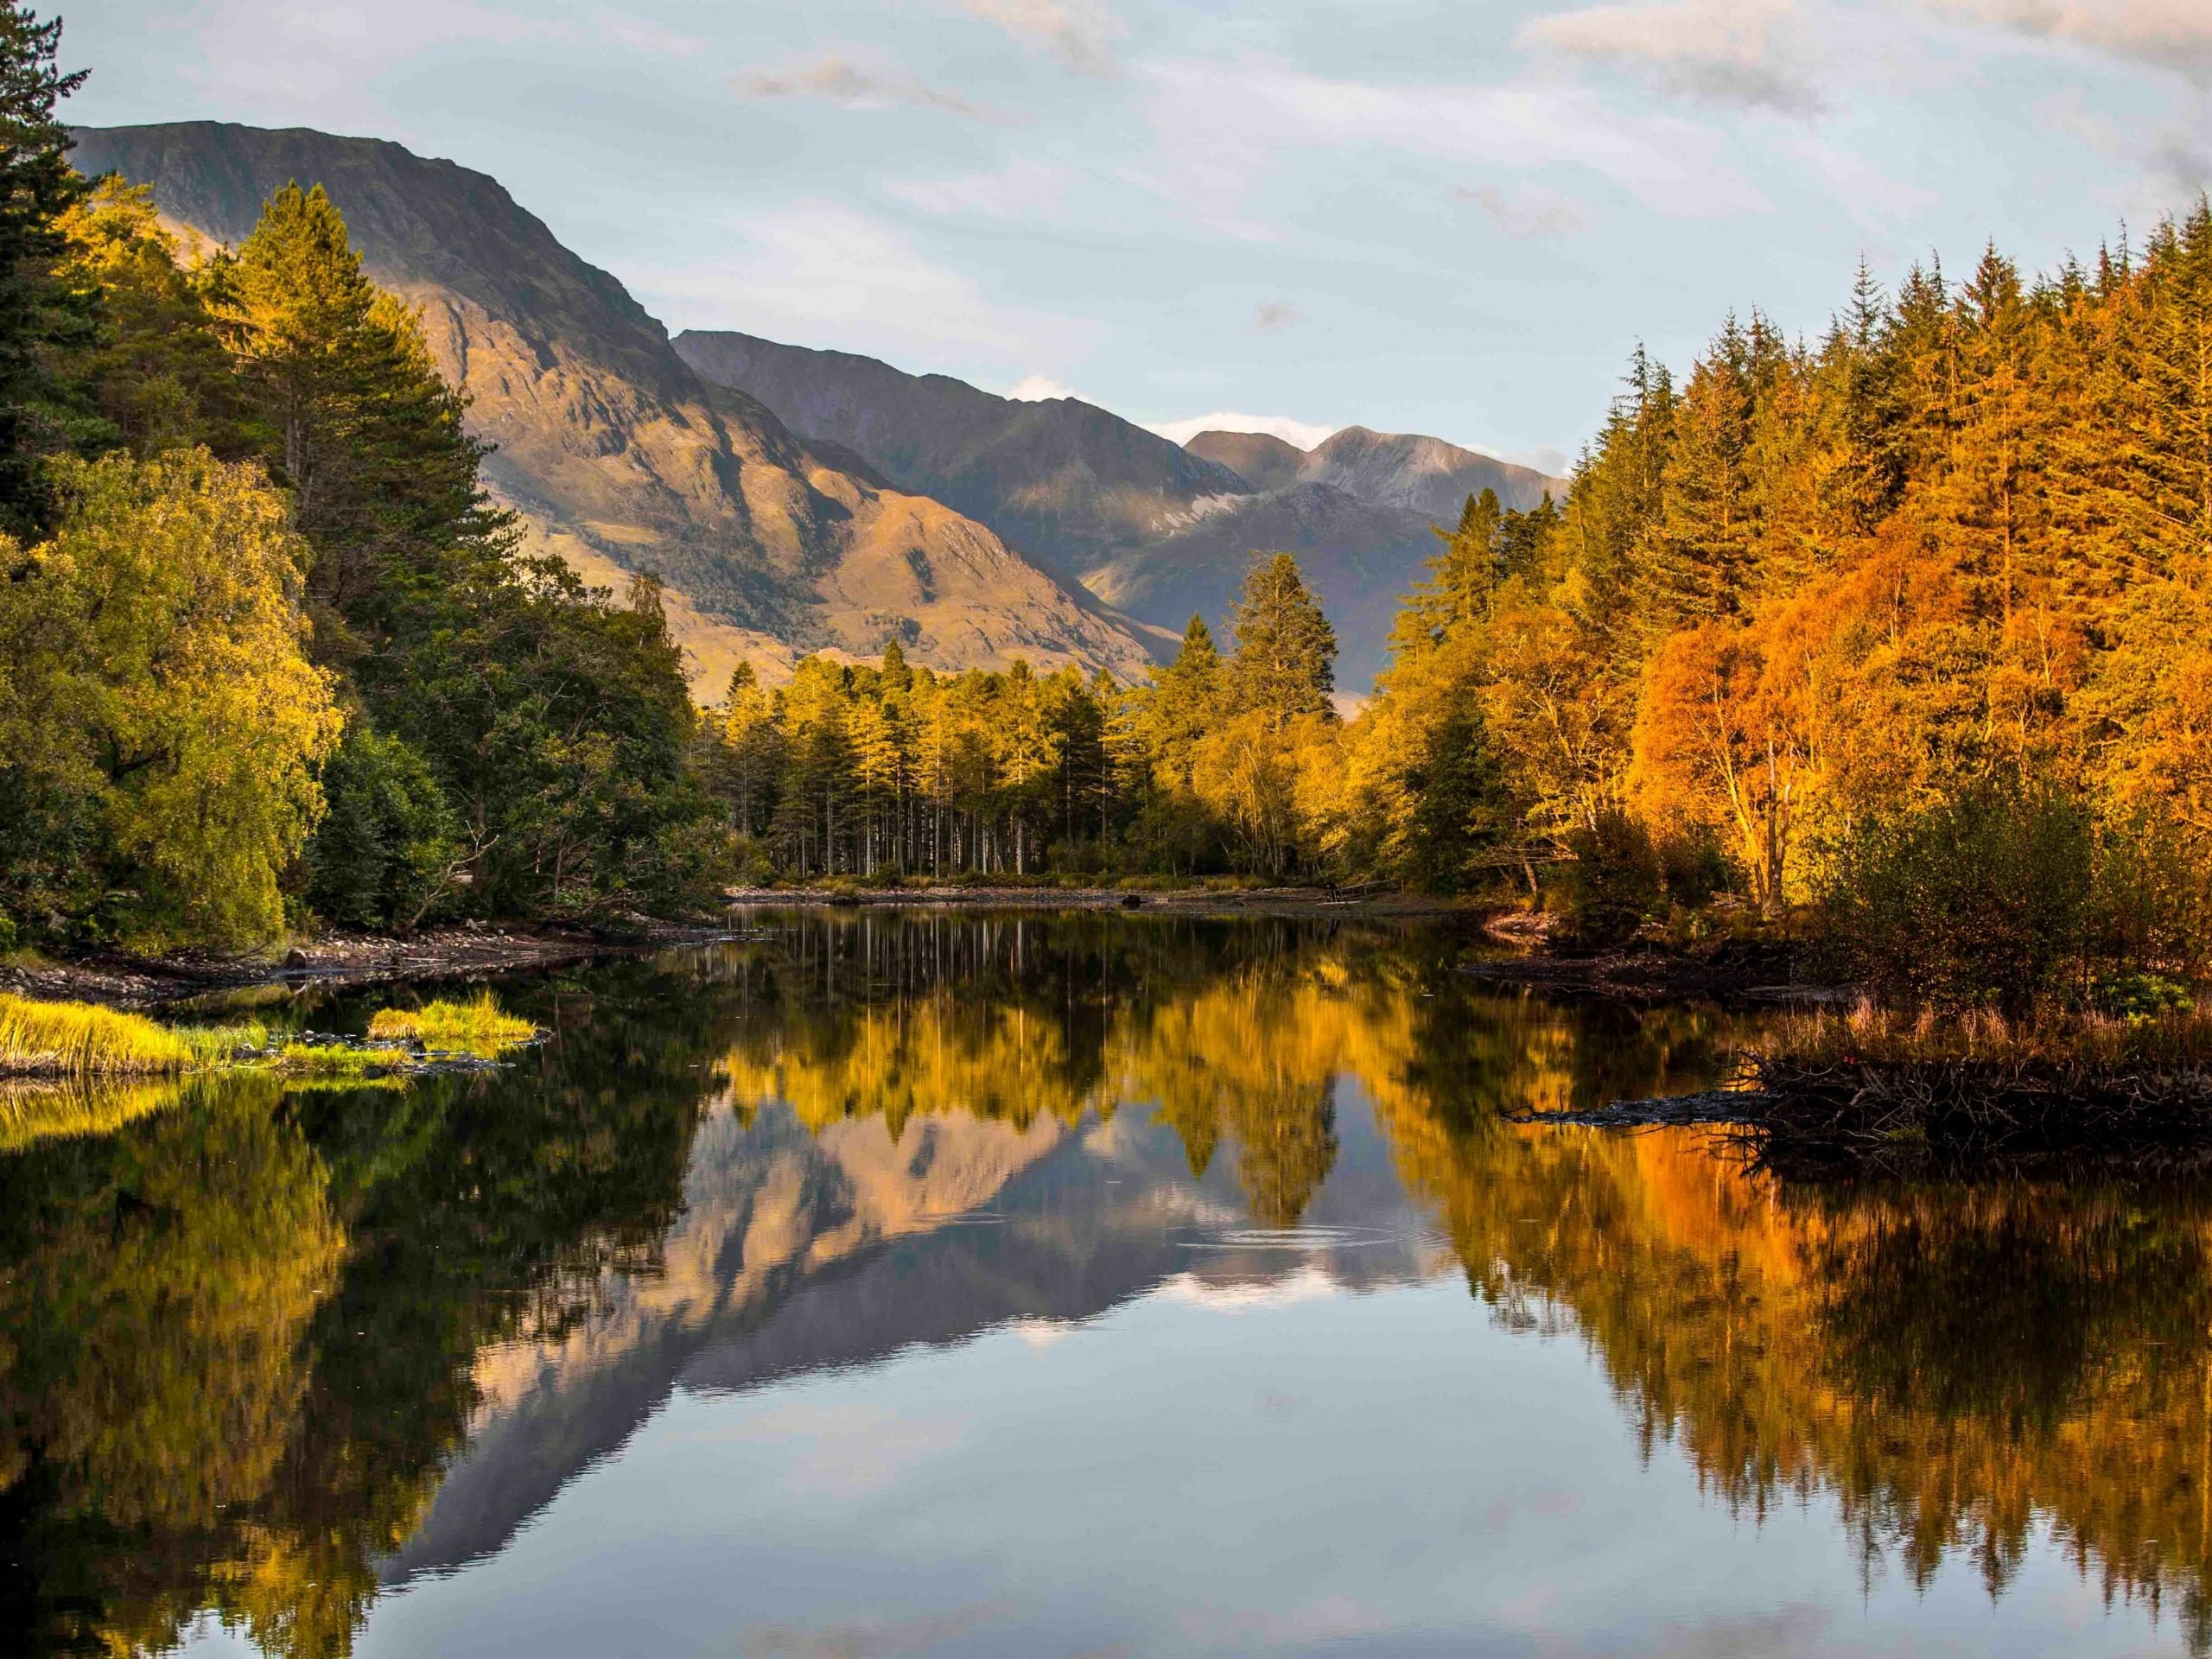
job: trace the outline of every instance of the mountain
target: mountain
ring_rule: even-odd
[[[1148,539],[1159,521],[1204,498],[1251,493],[1237,474],[1103,410],[1074,398],[1019,401],[999,397],[945,375],[913,375],[865,356],[783,345],[734,332],[692,330],[677,336],[675,350],[704,380],[750,395],[807,439],[833,442],[860,454],[899,488],[928,495],[988,524],[1005,539],[1064,576],[1074,577],[1115,551]]]
[[[1076,398],[1019,403],[942,375],[913,375],[868,357],[784,345],[733,332],[687,331],[676,338],[676,350],[702,378],[757,399],[802,438],[855,452],[898,487],[934,497],[984,523],[1011,544],[1140,621],[1178,632],[1193,612],[1221,624],[1255,551],[1294,553],[1338,632],[1340,687],[1363,696],[1387,659],[1387,639],[1399,601],[1437,548],[1431,524],[1456,522],[1468,488],[1495,487],[1514,505],[1534,505],[1551,480],[1428,438],[1395,438],[1351,429],[1307,454],[1276,439],[1211,432],[1183,447]]]
[[[1330,486],[1370,504],[1408,509],[1444,524],[1456,523],[1468,497],[1491,488],[1506,508],[1525,511],[1538,505],[1545,494],[1563,496],[1566,481],[1426,435],[1378,433],[1355,425],[1342,429],[1309,452],[1268,435],[1211,430],[1196,435],[1185,446],[1192,454],[1229,467],[1262,492],[1307,482]]]
[[[1267,493],[1211,497],[1161,525],[1154,539],[1087,572],[1084,580],[1102,599],[1132,615],[1162,622],[1198,613],[1217,622],[1229,613],[1254,551],[1281,549],[1293,551],[1336,632],[1339,647],[1336,683],[1344,693],[1364,696],[1388,660],[1387,640],[1402,598],[1439,547],[1429,517],[1397,507],[1374,505],[1325,484],[1302,483]]]
[[[1196,435],[1184,446],[1190,453],[1228,467],[1260,491],[1285,488],[1301,481],[1300,470],[1308,454],[1282,439],[1268,434],[1209,430]]]
[[[1456,524],[1468,497],[1491,488],[1505,508],[1523,511],[1536,507],[1548,492],[1556,499],[1564,494],[1565,481],[1427,436],[1378,433],[1355,425],[1341,429],[1309,453],[1299,469],[1302,480],[1333,486],[1370,503],[1406,508],[1445,524]]]
[[[77,131],[76,166],[152,185],[165,218],[209,241],[233,245],[251,231],[266,195],[290,181],[323,184],[342,213],[370,276],[417,305],[440,366],[472,397],[471,426],[498,447],[485,470],[493,492],[523,514],[531,543],[558,553],[589,581],[619,587],[628,572],[651,569],[669,582],[671,618],[706,690],[716,691],[741,656],[772,669],[812,648],[871,657],[896,637],[912,659],[944,669],[1002,665],[1018,653],[1046,668],[1069,663],[1135,675],[1147,660],[1140,629],[1014,551],[986,525],[885,480],[831,448],[806,442],[753,398],[703,382],[672,349],[664,329],[608,274],[576,257],[493,178],[384,141],[195,122]]]

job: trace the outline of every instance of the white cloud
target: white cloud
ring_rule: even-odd
[[[1070,67],[1087,73],[1103,75],[1112,73],[1116,66],[1112,41],[1124,32],[1122,24],[1096,0],[962,0],[968,13],[995,24],[1021,42],[1049,50]]]
[[[1300,449],[1311,449],[1341,429],[1340,424],[1325,424],[1302,421],[1287,416],[1258,416],[1233,411],[1220,410],[1186,418],[1146,423],[1147,429],[1180,445],[1201,431],[1212,430],[1265,434],[1276,436]]]
[[[741,219],[734,226],[744,250],[733,257],[681,267],[624,265],[620,273],[657,314],[682,318],[678,326],[734,327],[772,337],[932,362],[959,350],[980,353],[1011,365],[1034,359],[1039,345],[1062,344],[1071,356],[1078,354],[1090,335],[1090,325],[1071,318],[990,302],[966,273],[934,263],[894,227],[834,201],[802,200]]]
[[[1286,300],[1263,302],[1256,307],[1251,327],[1255,332],[1276,332],[1294,326],[1306,320],[1305,313],[1294,304]]]
[[[905,106],[932,109],[971,118],[982,118],[988,113],[984,108],[899,69],[863,66],[847,57],[827,54],[813,60],[777,71],[733,75],[728,82],[741,95],[752,99],[817,99],[848,109],[874,111]]]
[[[1597,219],[1589,207],[1576,198],[1538,184],[1522,183],[1509,192],[1493,184],[1455,188],[1455,195],[1478,207],[1498,231],[1514,239],[1535,240],[1582,234],[1596,228]]]
[[[1031,373],[1020,378],[1005,391],[1004,396],[1014,401],[1043,401],[1081,397],[1075,389],[1040,373]]]
[[[2201,81],[2212,80],[2212,7],[2203,0],[1920,0],[1929,10],[2010,29],[2035,37],[2083,46],[2177,71]]]
[[[1065,169],[1022,159],[995,172],[943,179],[891,181],[883,186],[887,194],[922,211],[942,216],[971,216],[1033,220],[1057,216],[1077,175]]]
[[[2124,124],[2088,106],[2078,88],[2069,87],[2039,105],[2035,111],[2041,125],[2072,138],[2101,157],[2135,169],[2140,181],[2127,200],[2128,218],[2153,219],[2188,206],[2188,199],[2212,187],[2212,150],[2186,125],[2170,124],[2150,129],[2139,124]]]
[[[1541,446],[1535,448],[1506,452],[1497,457],[1511,464],[1530,467],[1551,477],[1566,477],[1572,461],[1567,451],[1556,446]]]
[[[1906,221],[1939,205],[1938,196],[1913,183],[1891,177],[1859,153],[1833,143],[1811,129],[1791,125],[1772,136],[1772,142],[1825,184],[1831,194],[1861,227],[1872,229]]]
[[[1516,45],[1547,48],[1572,56],[1627,63],[1649,71],[1669,90],[1725,103],[1768,107],[1795,113],[1818,110],[1823,101],[1796,41],[1797,0],[1659,0],[1658,3],[1603,4],[1531,18],[1516,33]]]
[[[1237,223],[1246,199],[1287,150],[1367,143],[1486,169],[1578,165],[1597,172],[1662,213],[1681,217],[1712,217],[1769,210],[1770,200],[1723,158],[1716,135],[1687,119],[1624,113],[1586,87],[1555,83],[1381,85],[1327,79],[1270,63],[1179,61],[1149,67],[1150,115],[1168,166],[1153,181],[1210,221]]]

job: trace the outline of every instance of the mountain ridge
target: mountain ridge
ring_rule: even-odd
[[[1281,549],[1295,555],[1339,636],[1338,681],[1351,696],[1362,696],[1386,661],[1397,601],[1421,578],[1437,544],[1430,526],[1457,522],[1466,493],[1494,486],[1511,506],[1534,506],[1554,480],[1433,439],[1350,430],[1309,452],[1249,435],[1211,435],[1211,446],[1179,445],[1081,399],[1015,401],[942,374],[917,375],[860,354],[781,344],[734,331],[684,330],[674,348],[704,379],[753,395],[804,438],[845,446],[898,486],[947,501],[1117,609],[1172,635],[1195,613],[1219,626],[1227,620],[1252,555]],[[1232,465],[1238,458],[1263,475],[1255,480]]]
[[[860,353],[785,345],[735,331],[694,329],[674,337],[675,352],[704,379],[757,397],[795,433],[842,445],[865,458],[899,487],[930,495],[979,520],[1058,574],[1074,577],[1106,551],[1139,539],[1160,514],[1205,496],[1249,492],[1238,476],[1096,405],[1077,399],[1019,400],[1003,397],[945,374],[913,374]]]
[[[523,514],[530,544],[558,554],[588,581],[615,586],[626,573],[652,569],[669,583],[671,623],[694,657],[695,681],[713,691],[741,658],[773,671],[805,649],[871,657],[896,638],[915,660],[945,669],[1001,666],[1019,653],[1047,670],[1065,663],[1135,675],[1149,659],[1141,629],[1029,563],[988,529],[946,506],[842,470],[827,448],[812,449],[756,400],[702,382],[674,352],[664,330],[612,275],[576,257],[491,176],[383,140],[208,121],[75,130],[79,168],[151,185],[164,217],[215,243],[234,245],[251,231],[266,196],[289,181],[323,184],[344,215],[367,275],[417,307],[440,367],[471,397],[470,427],[497,447],[484,471],[495,496]]]

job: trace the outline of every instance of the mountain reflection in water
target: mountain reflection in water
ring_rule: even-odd
[[[2202,1582],[2212,1508],[2212,1205],[2200,1189],[1795,1190],[1746,1175],[1699,1135],[1511,1127],[1497,1106],[1583,1104],[1708,1080],[1733,1033],[1713,1011],[1562,1007],[1482,988],[1441,934],[1099,916],[987,918],[870,912],[768,921],[760,939],[505,988],[505,1001],[556,1033],[507,1072],[389,1090],[287,1092],[266,1078],[205,1086],[122,1127],[0,1154],[0,1624],[35,1652],[157,1650],[193,1641],[299,1656],[487,1650],[791,1653],[1364,1650],[1769,1651],[1896,1641],[1975,1651],[2209,1645]],[[317,1012],[317,1025],[365,1022],[361,1001]],[[563,1606],[569,1582],[613,1623]]]

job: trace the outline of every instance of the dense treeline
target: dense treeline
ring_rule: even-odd
[[[1935,1001],[2079,994],[2141,967],[2193,976],[2212,846],[2212,207],[2152,238],[2033,283],[1993,251],[1962,285],[1916,269],[1891,299],[1863,270],[1846,308],[1818,343],[1789,340],[1764,319],[1729,322],[1682,382],[1642,355],[1563,501],[1516,513],[1473,499],[1402,613],[1379,694],[1349,726],[1332,717],[1326,631],[1286,556],[1256,562],[1226,657],[1195,620],[1179,659],[1141,688],[978,675],[952,682],[813,661],[777,699],[740,683],[715,725],[733,822],[779,870],[1036,868],[1122,871],[1234,869],[1395,880],[1433,890],[1523,887],[1595,936],[1621,935],[1732,893],[1751,914],[1812,917],[1869,977]]]
[[[256,944],[303,918],[405,929],[440,912],[575,915],[682,902],[714,875],[713,816],[687,769],[696,718],[650,580],[616,605],[553,561],[521,556],[511,519],[486,500],[462,400],[441,378],[413,312],[365,279],[338,213],[321,189],[284,188],[238,250],[179,250],[145,191],[72,173],[56,105],[83,78],[54,70],[60,26],[9,4],[0,13],[0,941]]]
[[[1040,677],[1019,658],[1009,671],[944,677],[906,664],[895,643],[877,667],[806,658],[788,685],[769,695],[744,665],[702,732],[702,778],[724,804],[740,848],[756,872],[800,875],[1027,874],[1043,870],[1181,874],[1237,868],[1276,875],[1319,864],[1326,851],[1309,832],[1317,804],[1336,792],[1340,724],[1332,703],[1334,634],[1287,554],[1255,563],[1232,621],[1236,649],[1220,653],[1202,619],[1193,618],[1175,662],[1134,690],[1070,669]]]
[[[1618,924],[1727,884],[1770,913],[1815,903],[1875,977],[1938,1000],[2000,987],[2016,1002],[2120,963],[2194,969],[2209,844],[2208,560],[2212,560],[2212,207],[2152,237],[2034,283],[1993,250],[1963,285],[1916,269],[1890,300],[1863,271],[1847,308],[1818,345],[1788,342],[1763,320],[1728,324],[1682,385],[1642,359],[1560,511],[1519,517],[1474,506],[1407,619],[1382,696],[1351,738],[1357,803],[1402,869],[1452,874],[1499,844],[1577,852],[1575,887]]]

